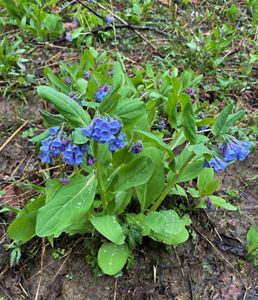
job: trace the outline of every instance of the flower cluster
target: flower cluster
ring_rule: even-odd
[[[95,100],[100,103],[102,102],[102,101],[108,93],[110,90],[109,86],[106,83],[104,86],[100,86],[99,85],[98,90],[95,94]]]
[[[223,159],[216,157],[212,158],[209,162],[205,162],[205,166],[208,166],[213,168],[215,172],[217,172],[225,169],[229,164],[230,163],[235,160],[242,161],[248,156],[251,150],[251,144],[250,142],[246,142],[240,141],[234,138],[234,139],[227,143],[220,145],[219,150],[220,153],[223,157]]]
[[[108,143],[109,145],[109,149],[111,152],[115,152],[116,150],[124,148],[126,145],[125,138],[125,134],[121,131],[122,127],[121,123],[117,120],[112,118],[108,118],[106,119],[99,117],[97,117],[92,121],[90,125],[81,130],[82,134],[86,136],[94,139],[99,143]]]
[[[136,154],[140,153],[142,151],[143,147],[142,141],[138,141],[138,142],[132,145],[130,151],[131,153]]]
[[[70,165],[78,165],[82,164],[83,160],[83,155],[88,151],[87,144],[80,145],[76,145],[72,143],[67,138],[63,136],[60,130],[60,127],[52,127],[48,129],[49,136],[42,141],[41,140],[40,154],[39,156],[42,162],[47,163],[51,163],[53,159],[62,154],[62,160],[66,163]]]
[[[225,162],[230,162],[234,160],[242,161],[249,155],[251,148],[251,143],[249,142],[243,142],[236,139],[233,139],[233,140],[220,146],[220,151],[224,158]]]

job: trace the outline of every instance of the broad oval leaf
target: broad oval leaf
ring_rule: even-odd
[[[121,271],[124,266],[126,263],[130,252],[128,248],[127,244],[117,245],[113,243],[103,243],[98,252],[98,264],[101,269],[105,274],[110,275],[114,275]]]
[[[25,242],[31,239],[35,234],[36,219],[38,211],[44,204],[45,202],[45,197],[41,196],[26,205],[18,214],[15,220],[9,226],[7,231],[8,237],[14,240],[18,240],[24,242]]]
[[[120,245],[124,243],[125,237],[123,233],[123,231],[120,225],[116,219],[115,216],[105,215],[107,216],[94,217],[96,216],[90,217],[90,221],[98,232],[100,233],[106,238],[114,243],[118,245]]]
[[[52,88],[47,86],[41,86],[37,88],[37,91],[40,97],[45,100],[52,103],[59,112],[70,124],[73,128],[78,127],[83,127],[90,123],[90,118],[87,112],[78,104],[74,101],[68,96],[64,94],[59,92]]]
[[[164,211],[158,211],[160,212],[153,211],[149,213],[146,217],[144,221],[145,225],[149,227],[151,231],[149,235],[152,239],[165,243],[165,244],[174,245],[185,242],[189,236],[187,229],[184,227],[189,224],[189,219],[185,218],[180,219],[177,213],[173,210],[166,210]]]
[[[143,185],[136,187],[136,189],[137,197],[140,203],[141,207],[141,211],[143,211],[156,200],[164,188],[165,183],[164,168],[164,156],[163,152],[159,149],[155,147],[144,147],[142,153],[137,155],[143,155],[148,156],[152,159],[154,167],[154,171],[151,176],[148,182]]]
[[[117,174],[118,178],[117,182],[115,184],[115,189],[118,191],[124,191],[129,189],[130,188],[138,186],[148,182],[153,172],[154,167],[153,164],[152,160],[148,157],[141,157],[134,159],[127,164],[122,167]]]
[[[146,114],[146,108],[144,102],[141,101],[136,99],[126,99],[122,101],[117,102],[119,103],[118,104],[113,113],[116,116],[120,119],[121,119],[124,124],[129,123],[145,114]]]
[[[214,170],[211,168],[204,168],[200,174],[199,174],[197,182],[198,189],[201,195],[211,195],[215,192],[219,185],[219,184],[218,180],[214,179]]]
[[[91,206],[95,196],[97,184],[95,174],[92,174],[86,177],[86,176],[79,175],[72,178],[69,184],[65,185],[58,189],[54,192],[52,197],[48,201],[39,211],[37,219],[36,230],[36,234],[41,237],[52,236],[50,235],[58,236],[69,226],[75,222],[87,212]]]

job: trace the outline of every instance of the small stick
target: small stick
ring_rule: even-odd
[[[42,249],[41,254],[40,269],[40,276],[38,284],[36,293],[35,298],[35,300],[37,300],[39,296],[39,291],[41,284],[42,279],[42,275],[44,267],[44,257],[46,245],[45,244],[45,238],[43,238],[42,241]]]
[[[162,31],[151,26],[142,26],[138,25],[124,24],[115,24],[115,28],[117,29],[122,28],[126,28],[134,31],[137,30],[142,30],[146,31],[148,30],[164,35],[166,35],[166,33]],[[109,25],[104,25],[106,26],[98,26],[92,29],[91,32],[91,33],[95,34],[99,32],[100,31],[108,31],[113,29],[113,26]]]
[[[20,132],[22,128],[26,126],[29,121],[25,121],[16,131],[12,134],[0,148],[0,152],[4,149],[11,140]]]
[[[173,249],[175,253],[177,259],[180,266],[181,272],[184,279],[185,276],[182,266],[180,259],[174,246],[173,245]]]
[[[115,284],[114,293],[113,300],[116,300],[117,290],[117,285],[118,279],[116,278]]]

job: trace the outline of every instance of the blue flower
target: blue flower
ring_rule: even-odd
[[[102,101],[108,93],[110,90],[109,86],[106,83],[104,86],[100,86],[99,85],[98,90],[95,94],[95,100],[100,103],[102,102]]]
[[[159,123],[160,126],[164,128],[168,127],[167,126],[166,122],[163,120],[162,119]]]
[[[208,126],[198,126],[198,129],[200,132],[204,131],[210,127]]]
[[[138,141],[138,142],[132,145],[130,151],[131,153],[136,154],[140,153],[142,151],[143,147],[142,141]]]
[[[67,32],[69,33],[66,33],[65,39],[67,40],[65,41],[72,42],[72,38],[71,33]]]
[[[224,156],[224,160],[227,162],[230,162],[234,160],[242,161],[243,160],[249,155],[251,148],[251,143],[249,142],[243,142],[236,139],[233,139],[233,140],[220,146],[220,151],[223,156]]]
[[[67,76],[64,78],[64,82],[67,84],[71,84],[71,82],[72,82],[70,77],[68,76]]]
[[[125,137],[126,137],[125,133],[123,132],[121,132],[118,136],[113,139],[109,144],[109,149],[111,152],[115,152],[116,150],[124,148],[126,145]]]
[[[207,200],[206,205],[207,209],[211,210],[212,208],[213,210],[214,206],[212,201],[209,196],[208,198],[207,196]]]
[[[80,147],[74,144],[69,144],[66,148],[63,155],[63,158],[62,158],[64,162],[70,165],[77,166],[75,165],[79,165],[83,163],[83,153],[80,148]]]
[[[69,183],[69,178],[63,175],[64,176],[60,177],[59,181],[60,179],[60,183],[61,182],[65,185]]]
[[[108,15],[107,14],[106,19],[107,24],[111,25],[113,23],[113,19],[112,15]]]
[[[228,163],[224,161],[220,158],[218,157],[216,157],[212,158],[207,164],[206,162],[206,167],[208,163],[208,166],[212,168],[213,168],[215,172],[218,172],[225,169],[228,165]],[[205,161],[204,164],[205,166]]]
[[[72,98],[74,100],[78,99],[77,98],[77,97],[74,92],[75,91],[70,91],[72,92],[68,92],[70,93],[68,94],[70,98]]]
[[[89,155],[87,159],[87,166],[90,166],[94,164],[97,160],[96,158],[90,155]]]
[[[187,88],[187,94],[192,97],[196,94],[195,93],[193,88]]]
[[[60,130],[60,126],[54,126],[56,127],[51,127],[48,129],[48,133],[51,135],[55,136],[59,131]]]
[[[76,26],[77,26],[79,22],[77,17],[73,17],[72,23]]]
[[[85,71],[84,74],[84,79],[88,81],[89,80],[91,79],[91,73],[89,71]]]

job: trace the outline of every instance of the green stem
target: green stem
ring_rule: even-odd
[[[175,186],[178,179],[183,172],[185,168],[188,164],[193,158],[195,155],[195,153],[192,153],[190,156],[181,167],[179,170],[179,172],[174,174],[174,175],[170,182],[168,182],[166,187],[163,191],[160,196],[152,206],[150,210],[152,211],[156,211],[174,186]]]
[[[104,211],[107,208],[108,204],[106,197],[106,193],[105,191],[104,184],[101,172],[101,167],[99,159],[98,146],[98,144],[95,140],[93,145],[94,149],[94,155],[97,159],[96,164],[96,169],[98,185],[100,196]]]

